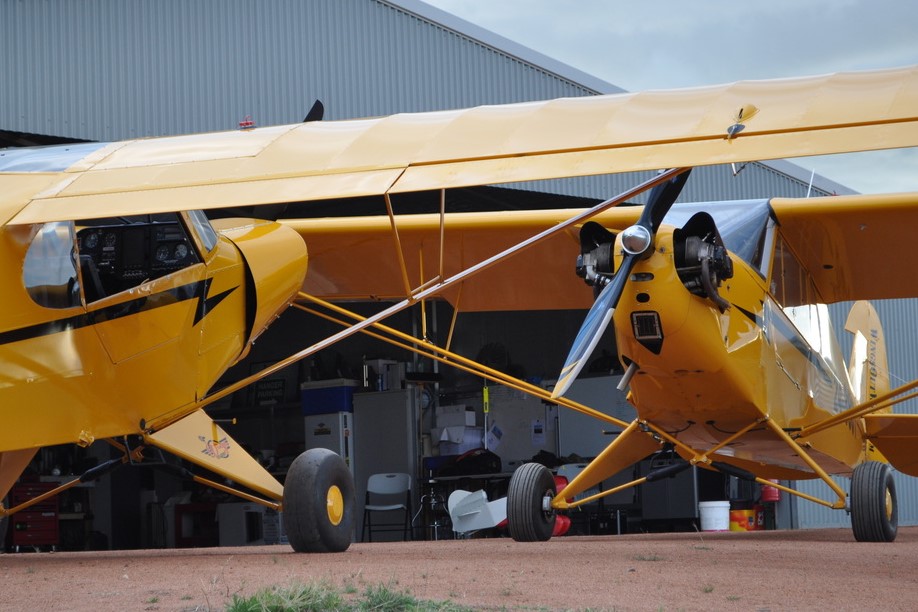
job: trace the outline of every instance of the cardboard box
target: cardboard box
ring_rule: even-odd
[[[358,384],[355,380],[341,378],[326,380],[305,382],[300,385],[302,410],[303,415],[322,414],[327,414],[339,412],[353,412],[353,394]]]
[[[458,426],[454,427],[433,428],[431,432],[432,439],[438,443],[440,455],[454,455],[461,454],[468,451],[483,447],[483,437],[484,433],[482,427],[472,427]]]
[[[473,409],[464,405],[450,405],[448,406],[439,406],[436,410],[436,425],[439,428],[463,426],[472,427],[476,426],[476,413]]]

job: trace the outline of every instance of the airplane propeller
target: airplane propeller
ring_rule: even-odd
[[[582,253],[578,273],[582,272],[587,281],[597,286],[604,284],[577,335],[552,393],[553,398],[562,396],[570,387],[585,365],[586,360],[595,348],[612,317],[634,265],[652,249],[655,235],[663,219],[679,195],[690,173],[689,169],[652,189],[647,202],[637,223],[621,232],[620,243],[624,253],[621,265],[612,277],[603,274],[603,261],[597,267],[595,262],[582,263],[590,257]],[[582,230],[581,242],[584,247],[591,242],[601,242],[602,235],[596,223],[587,223]],[[599,256],[611,269],[611,249],[606,257]],[[600,227],[608,236],[612,234]]]

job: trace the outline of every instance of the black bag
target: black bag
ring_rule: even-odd
[[[501,472],[502,464],[500,457],[494,453],[484,448],[479,448],[467,452],[457,457],[450,463],[442,467],[438,472],[438,476],[478,475],[483,474],[493,474]]]

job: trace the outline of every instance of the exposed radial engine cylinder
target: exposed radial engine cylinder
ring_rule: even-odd
[[[700,212],[691,217],[684,227],[674,231],[674,258],[678,275],[683,284],[692,294],[711,299],[719,307],[722,312],[729,307],[729,303],[719,295],[717,290],[722,282],[733,277],[733,265],[712,217],[708,213]]]

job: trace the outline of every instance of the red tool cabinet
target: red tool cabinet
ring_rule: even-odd
[[[55,547],[59,544],[58,499],[54,496],[15,514],[10,517],[11,545],[17,548],[21,546],[44,547]],[[10,492],[10,507],[14,507],[54,488],[56,483],[29,482],[16,484]]]

